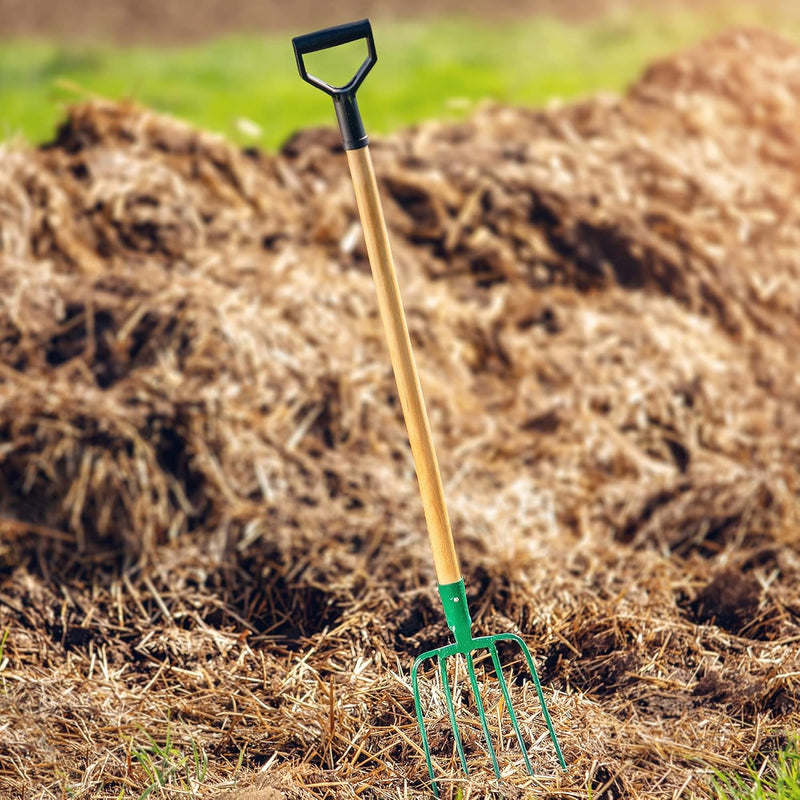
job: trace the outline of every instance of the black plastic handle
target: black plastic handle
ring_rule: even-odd
[[[368,145],[368,140],[354,94],[378,59],[374,42],[371,25],[368,19],[358,21],[328,28],[293,38],[292,42],[299,73],[302,79],[330,95],[333,99],[345,149],[357,149]],[[306,71],[303,55],[349,43],[361,39],[367,39],[368,54],[350,81],[342,87],[334,86]]]
[[[345,44],[366,37],[372,45],[371,49],[374,53],[374,44],[372,38],[371,24],[367,18],[359,21],[331,27],[307,34],[295,37],[292,42],[296,53],[305,54]]]

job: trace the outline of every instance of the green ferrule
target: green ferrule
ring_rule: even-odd
[[[471,628],[472,623],[468,608],[464,582],[463,578],[456,582],[438,586],[448,626],[453,633],[457,644],[472,641]]]

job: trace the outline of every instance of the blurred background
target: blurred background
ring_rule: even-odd
[[[240,143],[275,149],[297,128],[332,122],[325,99],[298,82],[289,43],[291,35],[367,16],[373,19],[380,58],[381,81],[366,82],[362,104],[371,131],[386,132],[423,119],[461,117],[484,97],[515,104],[541,104],[553,98],[568,99],[602,90],[621,91],[649,61],[733,25],[758,25],[800,37],[800,10],[788,0],[690,0],[668,3],[647,0],[341,0],[337,4],[315,0],[103,0],[0,0],[0,106],[3,110],[0,137],[40,142],[50,139],[66,104],[91,97],[127,98],[224,135]],[[319,68],[345,74],[359,55],[344,50],[329,55]]]
[[[0,5],[4,34],[44,34],[74,38],[102,36],[121,42],[143,42],[156,41],[170,43],[211,38],[227,33],[258,30],[263,32],[331,25],[343,20],[368,16],[378,19],[413,19],[447,14],[480,15],[486,18],[525,16],[538,13],[557,13],[566,17],[580,16],[610,6],[609,0],[467,0],[406,0],[341,0],[335,3],[310,0],[291,2],[284,0],[197,0],[169,0],[163,3],[152,0],[83,0],[76,2],[5,0]]]

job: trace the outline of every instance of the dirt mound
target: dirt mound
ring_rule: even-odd
[[[115,797],[127,786],[145,790],[156,756],[193,786],[185,767],[199,746],[211,759],[204,791],[222,788],[241,768],[264,771],[260,788],[290,797],[390,797],[405,780],[421,793],[426,772],[415,748],[408,669],[414,653],[445,641],[416,488],[343,156],[332,131],[302,131],[275,157],[235,150],[223,141],[138,108],[97,103],[74,109],[53,143],[37,151],[5,146],[0,161],[0,627],[9,632],[3,648],[3,780],[9,788]],[[520,630],[534,649],[571,771],[562,776],[544,746],[532,754],[538,779],[509,768],[508,785],[553,798],[592,787],[596,797],[671,797],[688,787],[702,796],[713,768],[732,769],[771,749],[797,724],[800,557],[796,532],[800,442],[798,218],[800,50],[761,32],[738,31],[653,66],[623,99],[608,97],[542,111],[486,106],[461,125],[427,124],[373,144],[403,289],[478,631]],[[493,792],[480,742],[467,737],[478,797]],[[450,738],[436,732],[433,749],[442,768],[455,768]],[[524,684],[523,727],[539,736],[535,698]],[[173,755],[155,749],[170,730]],[[485,677],[487,695],[497,701],[497,682]]]

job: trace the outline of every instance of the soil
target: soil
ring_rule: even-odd
[[[147,791],[161,771],[161,796],[282,796],[288,798],[429,797],[408,673],[417,654],[447,642],[411,463],[341,145],[332,129],[299,131],[276,156],[238,150],[223,140],[135,106],[95,102],[74,108],[49,145],[6,144],[0,156],[0,791],[4,796],[112,798]],[[665,798],[710,796],[711,775],[775,756],[800,724],[800,545],[797,538],[800,444],[800,49],[772,34],[737,30],[650,66],[627,94],[538,110],[486,105],[461,124],[427,123],[372,144],[477,634],[518,632],[531,648],[570,771],[559,770],[525,666],[516,647],[499,647],[535,775],[526,775],[494,669],[482,663],[478,678],[503,768],[503,784],[495,782],[473,702],[460,677],[455,697],[472,777],[462,777],[444,703],[425,672],[422,695],[442,797]]]

